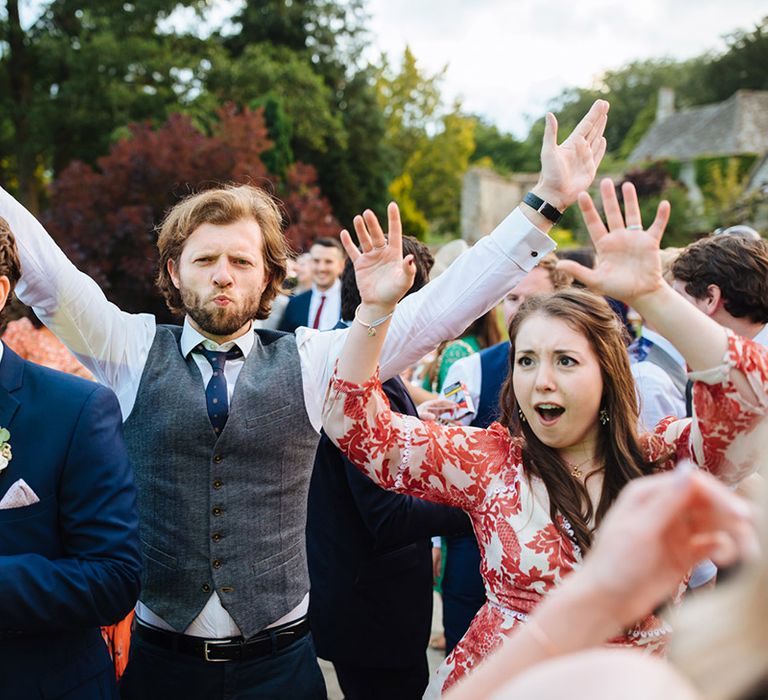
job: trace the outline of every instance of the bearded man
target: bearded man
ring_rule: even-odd
[[[326,692],[306,622],[309,592],[305,539],[307,495],[320,424],[322,402],[347,330],[321,332],[300,327],[295,335],[253,329],[253,318],[265,319],[286,273],[287,245],[281,231],[281,213],[268,193],[248,185],[208,190],[183,200],[168,213],[159,233],[159,287],[171,309],[184,317],[183,326],[161,325],[149,314],[128,314],[113,306],[91,279],[77,270],[29,213],[0,188],[0,214],[9,220],[19,240],[22,270],[17,293],[101,381],[114,389],[120,401],[127,443],[139,490],[140,529],[145,565],[130,658],[120,689],[124,698],[323,698]],[[457,337],[470,322],[487,311],[555,245],[546,233],[557,211],[566,208],[591,182],[604,151],[607,103],[599,100],[564,143],[557,146],[554,117],[549,116],[542,154],[542,176],[528,200],[433,283],[404,300],[393,317],[382,357],[381,376],[394,377],[444,340]],[[366,231],[381,229],[369,210],[354,222],[359,237],[370,242]],[[396,205],[388,208],[389,232],[401,229]],[[378,319],[362,319],[374,334]]]

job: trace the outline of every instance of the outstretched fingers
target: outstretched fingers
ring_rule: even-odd
[[[625,228],[624,219],[618,199],[613,181],[609,178],[604,178],[600,183],[600,191],[604,210],[609,231],[621,230]]]
[[[568,275],[572,276],[574,279],[589,288],[596,288],[598,280],[595,271],[573,260],[561,260],[556,264],[557,269]]]
[[[654,221],[648,230],[648,233],[654,236],[658,242],[660,241],[668,223],[671,211],[671,204],[666,200],[664,200],[659,203]]]
[[[387,209],[388,221],[388,239],[390,247],[402,252],[402,225],[398,205],[394,202],[390,202]]]
[[[353,263],[359,258],[361,254],[357,247],[354,243],[347,229],[343,229],[340,233],[340,240],[348,256]]]
[[[372,210],[368,209],[364,211],[363,216],[365,223],[370,234],[371,244],[374,249],[379,249],[385,247],[387,243],[387,241],[378,219]]]
[[[622,183],[622,196],[624,203],[624,208],[627,227],[633,229],[642,228],[642,221],[639,203],[634,185],[629,182]]]
[[[609,106],[608,102],[604,100],[596,100],[593,104],[590,109],[577,125],[572,133],[573,136],[590,141],[590,135],[594,138],[601,136],[605,127],[605,123]]]
[[[554,149],[557,145],[557,141],[558,125],[557,120],[553,113],[547,112],[545,116],[545,128],[542,143],[542,150],[549,149]]]
[[[372,250],[373,246],[366,224],[362,216],[358,215],[353,218],[353,223],[360,247],[360,250],[364,253],[370,252]]]
[[[592,241],[596,245],[608,232],[592,199],[587,192],[581,192],[578,197],[578,204]]]

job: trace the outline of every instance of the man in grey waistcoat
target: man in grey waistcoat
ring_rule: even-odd
[[[326,693],[306,623],[309,589],[304,536],[308,483],[318,438],[322,400],[347,330],[321,332],[300,328],[294,335],[253,329],[253,319],[265,318],[285,276],[287,246],[281,231],[281,213],[268,194],[249,185],[208,190],[183,200],[168,213],[159,235],[160,268],[157,283],[170,308],[184,318],[181,326],[159,325],[150,314],[127,314],[109,302],[94,281],[76,269],[31,214],[0,189],[0,212],[16,231],[23,267],[17,293],[96,376],[117,393],[125,423],[125,434],[139,489],[140,530],[146,566],[130,657],[121,692],[125,698],[321,698]],[[457,260],[448,272],[402,302],[393,318],[380,365],[384,380],[399,373],[443,340],[458,336],[471,321],[486,312],[555,245],[546,234],[555,218],[590,184],[603,153],[607,103],[599,100],[563,144],[557,146],[555,118],[549,115],[542,153],[542,174],[531,195],[490,234]],[[380,226],[371,211],[355,219],[356,230]],[[389,205],[389,230],[401,226],[396,206]]]

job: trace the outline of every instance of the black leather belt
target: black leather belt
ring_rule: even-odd
[[[300,621],[263,631],[247,640],[241,637],[221,639],[208,639],[185,635],[148,626],[137,620],[133,631],[140,639],[159,647],[203,659],[210,662],[236,661],[268,655],[286,648],[306,635],[309,631],[308,619],[304,617]]]

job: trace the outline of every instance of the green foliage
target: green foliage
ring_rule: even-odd
[[[426,74],[419,67],[410,47],[406,46],[399,70],[395,73],[383,55],[376,77],[376,89],[378,105],[384,117],[385,127],[384,138],[398,157],[398,169],[403,168],[410,156],[423,146],[428,139],[429,132],[439,121],[439,116],[442,106],[440,84],[448,67],[433,75]]]
[[[442,129],[431,138],[424,141],[422,146],[413,153],[406,163],[405,170],[412,177],[414,198],[436,231],[458,234],[462,179],[469,163],[469,158],[475,147],[473,134],[475,122],[456,111],[445,116],[442,121]]]
[[[738,158],[730,158],[721,163],[711,163],[708,168],[708,182],[704,189],[708,209],[717,221],[733,208],[743,194],[747,181],[747,177],[743,172]]]
[[[426,217],[419,209],[413,197],[413,181],[411,175],[407,173],[403,173],[392,181],[389,187],[389,191],[394,200],[398,203],[404,232],[424,241],[429,227]]]
[[[611,107],[605,133],[610,153],[626,155],[643,134],[639,132],[643,122],[651,121],[655,113],[658,89],[664,86],[675,88],[677,107],[700,103],[708,95],[704,75],[706,60],[703,56],[683,62],[678,62],[671,59],[655,59],[632,62],[618,69],[606,71],[601,77],[597,86],[592,88],[568,88],[552,104],[561,126],[572,129],[596,98],[602,98],[610,101]],[[642,122],[632,134],[633,143],[623,144],[639,118]]]
[[[725,53],[711,61],[706,67],[704,73],[706,85],[710,88],[706,101],[721,101],[726,99],[739,89],[768,90],[768,30],[768,15],[750,31],[739,31],[730,36],[728,42],[729,48]]]
[[[525,171],[525,166],[529,165],[532,158],[537,159],[540,144],[532,155],[529,143],[520,141],[510,134],[501,132],[495,125],[481,118],[476,118],[474,135],[475,149],[471,157],[472,164],[479,167],[490,167],[502,174]]]

